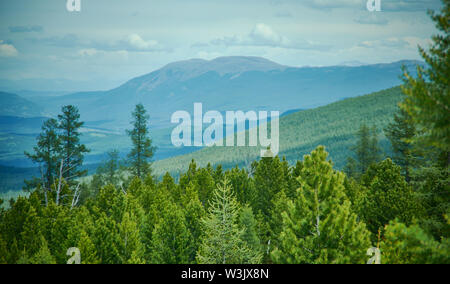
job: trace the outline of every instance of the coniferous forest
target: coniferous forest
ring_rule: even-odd
[[[384,264],[450,264],[450,197],[449,176],[450,154],[450,81],[449,33],[450,1],[444,1],[443,11],[431,15],[440,33],[432,38],[433,44],[429,50],[419,50],[427,65],[417,67],[417,76],[411,76],[405,68],[401,88],[404,95],[398,111],[383,132],[390,142],[393,155],[385,156],[381,150],[375,127],[362,123],[354,134],[357,142],[348,149],[351,153],[342,171],[336,169],[325,147],[319,145],[302,159],[292,163],[280,156],[260,158],[243,167],[199,166],[192,160],[187,171],[176,175],[166,174],[160,179],[152,173],[152,158],[158,150],[151,138],[148,113],[142,104],[136,105],[128,133],[133,147],[123,160],[115,150],[108,153],[108,158],[89,179],[82,179],[87,173],[82,166],[88,148],[80,142],[82,122],[77,106],[65,105],[56,119],[45,120],[33,151],[25,153],[29,159],[40,165],[40,175],[25,182],[29,196],[0,201],[5,203],[0,212],[0,263],[37,264],[68,263],[68,248],[78,248],[81,263],[86,264],[267,264],[361,264],[377,262]]]

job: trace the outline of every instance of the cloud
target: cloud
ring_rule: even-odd
[[[127,48],[124,48],[128,50],[141,51],[152,51],[161,50],[162,46],[155,40],[144,40],[140,35],[136,34],[130,34],[127,38],[126,40],[120,42],[119,45],[124,45],[122,46]]]
[[[9,26],[8,28],[11,33],[19,33],[36,32],[43,32],[44,28],[42,26],[38,25],[35,25],[31,26]]]
[[[55,36],[43,38],[33,38],[29,40],[35,43],[39,43],[52,46],[68,48],[76,48],[93,49],[109,51],[117,51],[124,50],[138,52],[168,51],[170,51],[155,40],[144,40],[140,35],[133,33],[119,40],[111,41],[95,39],[96,40],[82,39],[75,34],[68,34],[61,36]]]
[[[261,23],[255,26],[249,33],[243,36],[233,35],[235,36],[219,38],[215,39],[210,42],[213,45],[236,46],[249,46],[270,47],[274,47],[293,49],[326,49],[330,47],[322,45],[305,40],[292,41],[286,37],[282,36],[277,33],[269,26],[265,24]]]
[[[430,39],[424,39],[416,37],[404,37],[400,38],[396,37],[391,37],[391,38],[369,41],[364,41],[358,44],[358,47],[379,49],[377,48],[400,49],[417,49],[417,46],[420,45],[423,47],[427,47],[430,42]]]
[[[0,57],[14,57],[18,55],[18,52],[16,48],[11,44],[6,43],[2,40],[0,40]]]

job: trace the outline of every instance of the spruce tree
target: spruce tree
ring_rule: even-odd
[[[94,176],[93,175],[93,180],[94,186],[98,188],[103,186],[109,184],[119,187],[120,186],[121,176],[120,172],[121,166],[119,159],[119,152],[116,150],[111,150],[106,153],[107,159],[98,167]]]
[[[282,164],[278,156],[274,157],[264,157],[257,163],[254,175],[254,179],[256,188],[256,202],[255,211],[261,211],[263,215],[266,222],[270,221],[271,215],[271,210],[275,196],[282,191],[282,189],[287,187],[286,179],[284,174],[285,172]]]
[[[442,9],[440,15],[434,12],[430,12],[432,18],[435,23],[439,33],[432,37],[432,44],[428,51],[419,46],[419,53],[428,65],[425,67],[417,66],[417,78],[412,77],[404,67],[404,84],[401,88],[406,96],[405,101],[400,105],[411,117],[417,124],[419,134],[418,139],[422,140],[427,144],[436,148],[445,153],[447,167],[450,163],[450,118],[449,114],[450,110],[450,62],[448,53],[450,41],[450,1],[444,0]]]
[[[260,253],[249,248],[247,244],[241,239],[242,231],[238,225],[239,206],[236,200],[232,193],[231,189],[227,180],[225,179],[222,185],[219,184],[214,191],[213,198],[210,205],[208,215],[203,219],[204,229],[204,233],[201,245],[197,254],[197,262],[203,264],[245,264],[259,263],[261,259]]]
[[[368,227],[375,237],[380,229],[381,230],[391,221],[397,219],[409,225],[415,217],[421,217],[422,213],[422,209],[415,194],[410,186],[406,182],[401,173],[400,167],[394,164],[389,158],[379,163],[371,165],[366,174],[362,176],[361,182],[367,189],[367,193],[362,205],[362,216]]]
[[[133,113],[132,112],[133,119],[132,124],[134,129],[126,131],[132,140],[133,146],[130,153],[128,154],[128,158],[130,162],[130,169],[133,175],[142,178],[147,175],[151,173],[151,166],[150,159],[153,157],[155,149],[152,145],[152,141],[149,136],[148,123],[149,116],[146,114],[146,110],[142,104],[137,104]]]
[[[365,253],[370,246],[369,234],[364,224],[358,221],[356,214],[352,212],[350,203],[344,191],[344,182],[345,174],[332,170],[332,163],[326,160],[328,154],[321,145],[309,155],[304,156],[303,168],[298,179],[300,185],[295,200],[287,202],[287,209],[282,215],[282,230],[278,241],[278,245],[271,253],[274,263],[283,263],[364,263],[366,259]]]
[[[247,205],[247,206],[243,207],[240,213],[239,218],[239,224],[242,230],[242,234],[241,236],[242,240],[246,243],[249,248],[256,252],[261,251],[261,245],[258,234],[257,229],[257,222],[255,218],[251,207]]]
[[[58,136],[58,124],[57,120],[53,119],[49,119],[43,123],[42,127],[42,131],[37,138],[37,145],[33,149],[34,153],[25,152],[25,155],[34,162],[42,165],[41,183],[45,191],[45,195],[50,190],[58,171],[58,162],[60,150],[60,139]]]
[[[378,140],[376,127],[374,126],[371,128],[364,124],[362,124],[357,132],[357,137],[358,139],[356,145],[352,146],[351,149],[355,154],[356,160],[349,158],[347,162],[346,171],[348,173],[355,173],[353,177],[359,177],[359,175],[364,173],[372,163],[377,163],[380,159],[380,148],[378,144]]]
[[[84,122],[79,121],[80,115],[77,107],[72,105],[62,106],[62,114],[58,115],[59,129],[60,133],[61,147],[60,155],[63,162],[63,178],[69,181],[87,174],[87,170],[80,170],[83,162],[84,154],[89,152],[85,145],[80,143],[80,138],[81,134],[79,131],[84,124]]]
[[[191,258],[193,241],[190,232],[186,226],[185,217],[181,209],[177,208],[175,204],[168,202],[166,207],[163,216],[155,226],[152,234],[151,247],[151,262],[158,264],[188,264],[194,260]]]
[[[415,125],[411,122],[411,118],[407,112],[402,109],[400,109],[398,113],[394,115],[394,121],[387,126],[384,131],[386,135],[386,137],[390,140],[394,154],[393,161],[402,168],[406,181],[409,182],[411,178],[411,172],[413,168],[415,163],[415,159],[413,151],[413,145],[411,141],[414,137],[416,133]]]

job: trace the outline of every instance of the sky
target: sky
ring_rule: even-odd
[[[114,88],[132,78],[151,72],[171,62],[195,58],[210,59],[222,56],[260,56],[287,66],[329,66],[349,62],[384,63],[407,59],[420,59],[417,50],[418,45],[428,47],[431,36],[437,32],[433,23],[427,14],[428,9],[438,10],[441,6],[440,0],[380,0],[381,10],[370,12],[367,8],[367,0],[129,0],[80,0],[81,11],[68,12],[66,0],[0,0],[0,88],[3,82],[22,82],[24,88],[33,88],[33,82],[40,82],[53,91],[101,90]],[[52,84],[59,81],[58,88]]]

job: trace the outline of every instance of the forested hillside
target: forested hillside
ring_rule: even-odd
[[[359,97],[346,99],[326,106],[294,113],[280,118],[280,156],[285,156],[288,162],[292,164],[314,149],[318,145],[325,145],[337,169],[343,168],[350,153],[349,147],[354,144],[357,138],[356,133],[360,125],[365,124],[370,126],[375,125],[379,132],[379,138],[383,149],[387,154],[391,151],[382,131],[393,118],[393,114],[398,110],[398,104],[403,98],[400,87],[390,89]],[[247,166],[253,160],[257,159],[260,153],[260,147],[211,147],[192,153],[155,162],[153,167],[155,175],[159,176],[167,172],[176,175],[187,170],[187,166],[193,158],[200,166],[205,166],[209,163],[216,165],[220,164],[227,169],[236,165]]]

